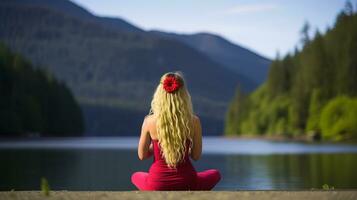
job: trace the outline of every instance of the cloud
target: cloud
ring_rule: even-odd
[[[279,8],[279,6],[275,4],[251,4],[247,5],[238,5],[222,11],[221,14],[230,15],[248,14],[261,12],[265,12],[275,10]]]

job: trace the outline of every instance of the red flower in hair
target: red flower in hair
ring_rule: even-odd
[[[167,75],[163,82],[163,86],[166,91],[166,92],[171,93],[175,91],[181,87],[181,84],[179,80],[173,75]]]

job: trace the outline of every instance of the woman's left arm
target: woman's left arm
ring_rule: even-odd
[[[153,147],[151,141],[149,130],[148,122],[148,118],[146,117],[145,116],[142,126],[141,133],[138,146],[138,156],[140,160],[143,160],[150,157],[153,153]]]

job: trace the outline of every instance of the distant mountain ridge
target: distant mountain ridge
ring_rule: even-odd
[[[256,87],[257,83],[238,73],[236,69],[227,67],[211,58],[207,53],[198,50],[194,46],[173,38],[163,37],[153,33],[144,31],[120,19],[97,17],[84,9],[69,1],[31,0],[2,0],[0,4],[0,40],[2,40],[14,50],[22,53],[34,62],[53,72],[58,77],[66,82],[74,92],[76,97],[80,102],[84,111],[86,119],[86,126],[88,134],[115,135],[130,135],[139,131],[141,121],[138,117],[148,112],[152,94],[160,77],[164,72],[179,70],[183,71],[193,97],[195,111],[201,116],[204,129],[210,134],[220,134],[223,128],[223,119],[227,104],[238,84],[244,89],[251,90]],[[122,121],[123,116],[134,124],[126,124],[114,123]],[[128,117],[122,114],[127,112],[131,113]],[[106,114],[108,110],[111,110],[110,114]],[[99,133],[105,129],[105,133]]]
[[[87,10],[81,7],[75,3],[71,1],[67,0],[1,0],[1,4],[16,5],[21,5],[34,6],[52,9],[52,10],[61,12],[70,16],[78,18],[82,20],[91,21],[98,23],[101,23],[104,27],[109,28],[116,30],[134,32],[144,32],[141,29],[131,24],[126,21],[119,18],[105,17],[98,17],[94,15]]]
[[[263,83],[267,75],[268,69],[271,61],[268,59],[240,46],[234,44],[230,42],[224,38],[220,36],[208,33],[186,34],[182,34],[170,33],[154,30],[151,31],[151,33],[164,37],[171,38],[181,41],[190,46],[198,50],[208,56],[213,60],[245,77],[250,80],[254,81],[255,87]]]
[[[146,35],[152,34],[152,35],[175,40],[180,41],[194,48],[225,67],[231,69],[239,75],[242,83],[243,87],[250,91],[255,89],[259,85],[265,81],[271,60],[268,59],[254,52],[233,43],[218,35],[208,33],[184,34],[180,34],[172,33],[156,30],[145,31],[120,18],[108,17],[98,17],[76,4],[67,0],[2,0],[5,2],[7,1],[13,4],[23,4],[40,6],[59,11],[83,20],[89,20],[100,24],[107,28],[122,31],[133,32]]]

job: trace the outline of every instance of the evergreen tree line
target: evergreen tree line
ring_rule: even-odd
[[[4,44],[0,43],[0,136],[26,136],[30,135],[45,136],[68,136],[81,135],[84,128],[81,110],[67,86],[60,82],[44,71],[34,66],[20,55],[10,51]]]
[[[328,29],[324,35],[317,30],[313,38],[309,38],[309,25],[305,24],[302,30],[302,40],[303,44],[300,50],[296,48],[294,53],[290,53],[282,58],[278,55],[271,65],[268,77],[265,83],[252,93],[248,95],[237,88],[236,94],[230,104],[226,114],[225,133],[229,135],[244,134],[256,134],[281,135],[291,137],[306,135],[311,135],[328,140],[336,140],[357,139],[357,15],[354,11],[352,4],[348,1],[344,10],[340,12],[333,27]]]

